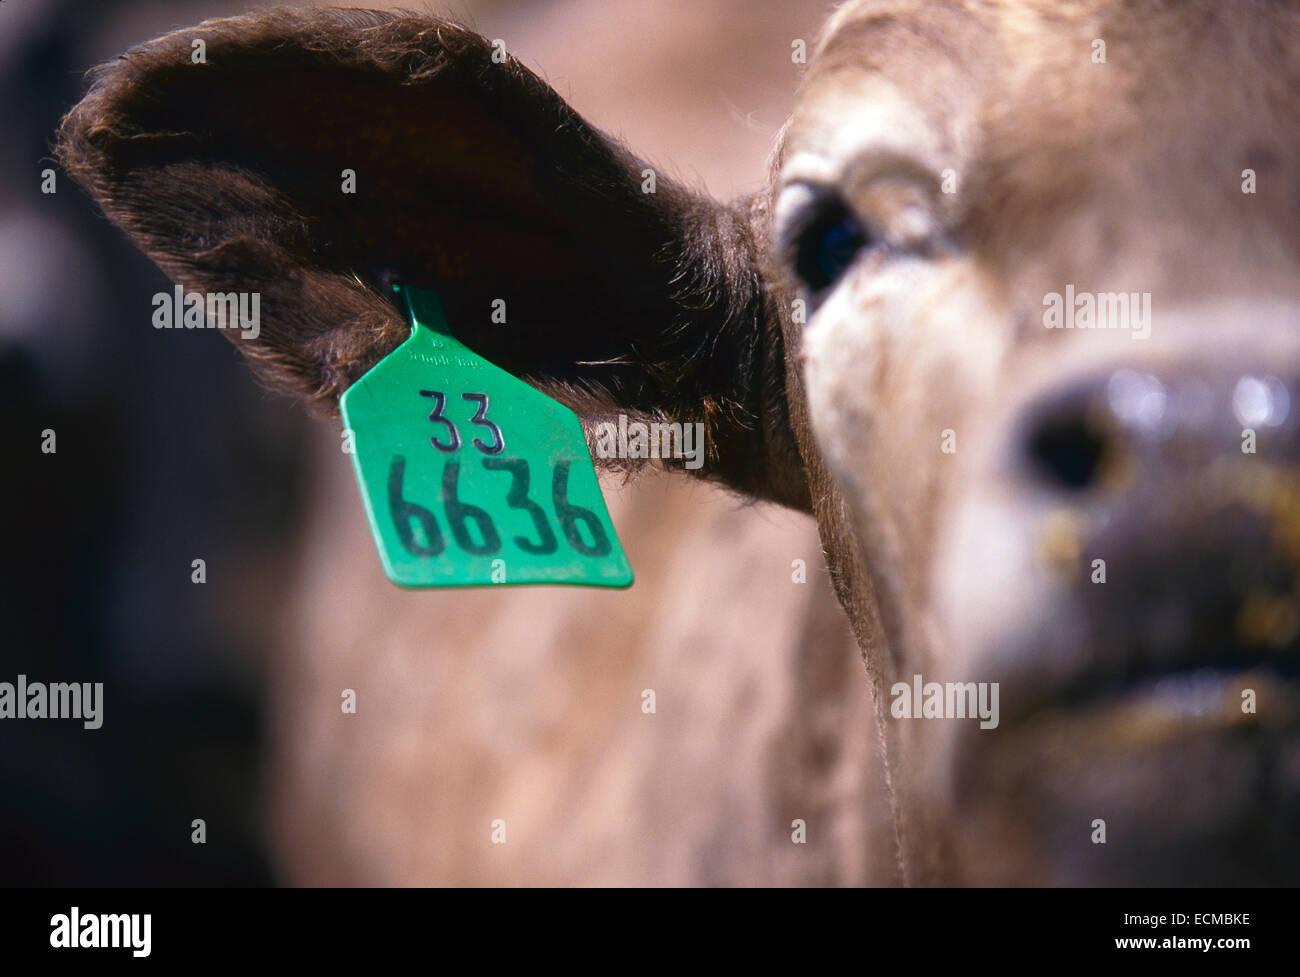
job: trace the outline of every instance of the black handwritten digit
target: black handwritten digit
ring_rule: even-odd
[[[482,463],[485,469],[496,471],[509,471],[513,477],[506,501],[508,506],[528,512],[537,531],[539,539],[536,543],[521,535],[514,537],[515,544],[521,549],[531,554],[542,555],[554,553],[558,548],[558,542],[544,510],[528,498],[530,483],[530,473],[527,461],[522,459],[509,459],[487,458]]]
[[[611,552],[610,542],[598,517],[591,510],[568,503],[567,492],[570,461],[557,462],[553,476],[553,504],[566,538],[572,548],[582,554],[590,556],[605,556]],[[577,525],[580,520],[586,526],[593,540],[590,545],[584,541]]]
[[[457,485],[460,467],[459,462],[448,460],[445,465],[442,482],[442,501],[449,525],[458,546],[468,554],[485,555],[497,552],[501,545],[500,537],[487,512],[481,508],[459,500],[457,494]],[[482,542],[476,544],[471,537],[467,525],[470,520],[477,525]]]
[[[402,546],[413,555],[423,557],[439,556],[445,548],[445,541],[434,514],[427,509],[403,498],[403,484],[405,465],[405,457],[393,456],[388,481],[388,501],[390,513]],[[412,519],[419,523],[425,539],[423,543],[416,539],[412,525]]]

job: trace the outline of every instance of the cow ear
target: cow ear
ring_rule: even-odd
[[[189,291],[259,293],[261,323],[255,340],[229,332],[265,383],[332,415],[342,392],[409,334],[385,283],[395,280],[437,291],[455,333],[472,349],[594,419],[616,413],[706,424],[706,473],[752,495],[805,505],[785,407],[785,358],[758,272],[747,206],[729,208],[683,190],[585,122],[544,82],[486,39],[450,23],[355,11],[283,10],[209,22],[147,42],[93,72],[90,92],[64,119],[56,146],[61,163],[168,276]]]

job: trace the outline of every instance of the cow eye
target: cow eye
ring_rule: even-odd
[[[823,292],[838,282],[860,253],[873,244],[870,234],[840,199],[823,200],[813,208],[813,214],[804,221],[792,244],[793,267],[803,284],[814,294]]]

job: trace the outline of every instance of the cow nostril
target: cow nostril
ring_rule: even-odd
[[[1079,412],[1049,418],[1035,427],[1028,440],[1027,453],[1036,471],[1056,486],[1072,490],[1079,490],[1091,487],[1098,481],[1105,459],[1109,434],[1091,422],[1085,413]]]

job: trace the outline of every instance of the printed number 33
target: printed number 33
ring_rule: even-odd
[[[505,446],[504,437],[498,426],[486,417],[489,404],[488,394],[480,393],[462,393],[462,400],[478,404],[478,410],[471,420],[472,424],[484,427],[491,432],[493,439],[492,444],[486,444],[476,436],[473,440],[473,445],[485,454],[498,455],[504,451]],[[419,395],[434,399],[434,408],[429,417],[430,422],[445,425],[448,433],[448,440],[444,442],[435,437],[430,437],[431,444],[438,450],[445,453],[453,453],[459,450],[461,446],[460,434],[454,423],[444,416],[446,401],[445,393],[438,391],[420,390]]]

